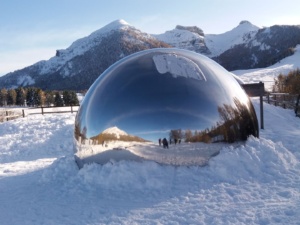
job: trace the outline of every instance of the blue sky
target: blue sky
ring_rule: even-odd
[[[23,68],[41,60],[46,60],[55,55],[55,50],[67,48],[74,40],[88,35],[94,31],[117,19],[123,19],[130,24],[145,32],[156,34],[173,29],[177,24],[189,26],[195,25],[199,27],[207,34],[219,34],[230,30],[237,26],[241,20],[248,20],[253,24],[261,27],[279,24],[296,25],[300,24],[300,0],[254,0],[250,1],[236,0],[121,0],[110,0],[106,1],[96,0],[0,0],[0,76],[12,71]]]

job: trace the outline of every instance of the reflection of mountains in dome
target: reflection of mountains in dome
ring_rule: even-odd
[[[98,135],[94,137],[91,138],[91,139],[96,141],[100,144],[104,142],[111,141],[122,141],[129,142],[133,141],[138,142],[146,142],[148,141],[140,137],[128,134],[124,131],[115,126],[113,127],[108,128]]]

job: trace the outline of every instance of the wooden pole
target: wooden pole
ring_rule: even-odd
[[[263,107],[263,97],[261,94],[260,99],[260,111],[261,125],[261,129],[264,129],[264,122]]]

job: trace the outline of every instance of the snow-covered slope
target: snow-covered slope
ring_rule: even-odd
[[[116,20],[107,25],[100,29],[92,33],[88,36],[77,40],[71,44],[71,46],[64,50],[57,50],[57,54],[53,57],[46,61],[39,62],[41,75],[54,72],[59,70],[63,66],[70,60],[75,57],[83,54],[88,50],[101,43],[102,39],[107,36],[113,31],[121,30],[125,30],[133,27],[124,20]],[[66,70],[64,75],[71,75]],[[70,63],[68,68],[72,68],[72,63]]]
[[[274,83],[275,77],[276,79],[279,74],[286,75],[290,72],[290,71],[295,70],[300,68],[300,45],[296,45],[298,46],[295,49],[295,53],[291,56],[285,58],[279,62],[269,67],[265,68],[254,69],[248,70],[239,70],[233,71],[231,72],[238,76],[246,83],[250,83],[261,82],[265,83],[265,88],[270,91],[271,90]]]
[[[256,26],[247,21],[241,21],[239,25],[233,29],[229,31],[222,34],[209,34],[205,35],[205,42],[207,46],[211,53],[207,56],[212,57],[213,57],[217,56],[221,54],[232,47],[232,46],[237,45],[243,43],[248,39],[249,39],[256,34],[256,33],[259,29],[260,28]]]

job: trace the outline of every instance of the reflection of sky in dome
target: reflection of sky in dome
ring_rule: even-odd
[[[162,124],[167,124],[170,129],[170,125],[177,124],[177,127],[193,127],[198,126],[198,129],[205,129],[212,119],[215,122],[217,115],[216,107],[211,108],[210,98],[206,92],[211,87],[204,82],[180,77],[175,79],[169,74],[162,76],[158,74],[156,70],[142,74],[142,68],[131,67],[123,72],[124,75],[120,78],[118,83],[111,83],[108,89],[102,88],[93,95],[91,99],[99,104],[89,105],[91,108],[89,115],[90,118],[94,118],[91,127],[95,127],[95,132],[91,136],[98,134],[97,129],[102,126],[105,129],[111,126],[134,127],[143,127],[155,125],[154,129],[166,129]],[[114,90],[112,93],[110,90]]]

